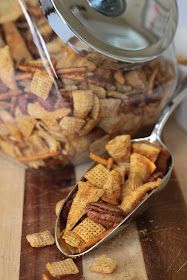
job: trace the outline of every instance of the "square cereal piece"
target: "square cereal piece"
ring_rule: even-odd
[[[36,124],[36,120],[33,118],[29,116],[22,116],[17,119],[17,123],[20,130],[24,137],[28,138],[31,135]]]
[[[53,245],[55,242],[54,238],[51,233],[47,230],[46,231],[30,234],[26,236],[27,241],[30,243],[31,247],[39,248],[40,247],[44,247],[49,245]]]
[[[72,231],[68,231],[70,232],[66,232],[65,236],[62,238],[64,238],[66,243],[73,247],[78,248],[84,243],[84,242],[80,236],[74,232]]]
[[[94,104],[94,96],[92,91],[90,90],[77,90],[72,92],[73,99],[74,111],[74,116],[80,118],[84,118],[90,113],[92,109]]]
[[[74,232],[80,236],[85,242],[89,242],[89,241],[103,233],[105,230],[105,228],[100,224],[96,223],[88,218],[87,218],[84,220],[78,225],[74,228],[73,232]]]
[[[54,277],[58,277],[66,275],[70,275],[79,273],[79,271],[76,265],[72,259],[70,258],[67,259],[62,261],[57,262],[47,263],[46,267],[50,274]]]
[[[31,92],[36,95],[45,100],[48,98],[49,94],[50,91],[53,83],[53,81],[49,74],[46,72],[40,70],[36,70],[36,71],[33,77],[30,87],[30,92]]]
[[[94,259],[91,265],[90,270],[93,272],[108,274],[109,274],[113,273],[117,266],[116,261],[111,258],[106,256],[107,255],[101,255],[101,256],[94,258]]]
[[[103,189],[100,189],[93,186],[88,182],[79,182],[78,185],[78,190],[71,206],[68,216],[67,220],[66,229],[67,232],[71,230],[76,224],[85,213],[86,215],[86,205],[91,202],[95,202],[99,200],[99,198],[103,195],[104,191]]]
[[[90,169],[84,176],[90,183],[99,188],[102,188],[107,179],[110,175],[110,171],[103,166],[104,165],[98,164],[94,167],[95,168]]]
[[[116,137],[109,141],[105,147],[108,153],[116,162],[120,162],[129,161],[131,150],[131,139],[130,135],[119,135],[121,136],[116,136]]]
[[[133,153],[137,153],[142,155],[146,157],[152,161],[154,163],[157,159],[161,149],[159,147],[149,143],[143,142],[139,142],[141,143],[134,143],[132,144],[133,152]]]

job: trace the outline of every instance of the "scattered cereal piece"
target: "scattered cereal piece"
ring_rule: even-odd
[[[104,232],[105,232],[105,228],[101,225],[97,223],[94,222],[88,218],[86,218],[78,225],[72,230],[77,234],[86,242],[88,242],[98,236]]]
[[[47,263],[46,267],[50,274],[54,277],[59,277],[59,276],[75,274],[79,273],[79,271],[76,265],[72,259],[70,258],[67,259],[62,261],[57,262]]]
[[[55,242],[54,238],[51,233],[47,230],[47,231],[40,232],[27,235],[26,238],[29,243],[30,243],[31,247],[35,247],[35,248],[48,246],[49,245],[53,245]]]
[[[93,272],[109,274],[113,273],[117,266],[116,261],[111,258],[106,256],[107,255],[101,255],[101,256],[94,258],[94,259],[91,265],[90,270]]]

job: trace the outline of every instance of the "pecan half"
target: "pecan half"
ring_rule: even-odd
[[[122,210],[116,206],[113,205],[108,203],[102,202],[98,201],[100,202],[95,202],[87,204],[86,211],[87,209],[87,216],[92,220],[102,225],[106,228],[108,229],[116,226],[123,220],[124,214]]]

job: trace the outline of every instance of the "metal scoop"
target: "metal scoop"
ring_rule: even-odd
[[[67,205],[68,201],[72,199],[79,187],[76,185],[67,197],[61,209],[56,221],[55,230],[55,237],[57,246],[60,251],[65,255],[69,257],[79,257],[90,252],[90,251],[94,249],[105,241],[113,237],[122,230],[127,227],[130,221],[135,219],[139,215],[146,209],[147,209],[151,201],[151,197],[158,192],[164,188],[168,182],[171,176],[174,161],[173,157],[161,139],[161,135],[164,127],[168,119],[172,113],[175,109],[186,96],[187,98],[187,88],[182,87],[184,88],[167,106],[164,110],[162,114],[153,131],[149,137],[137,139],[132,140],[132,142],[141,142],[145,141],[153,144],[158,145],[167,150],[170,156],[166,173],[161,182],[160,187],[150,192],[138,206],[131,212],[126,216],[122,222],[107,235],[101,240],[93,246],[85,251],[81,253],[71,250],[62,239],[62,232],[65,228],[65,223],[63,220],[63,216],[65,209],[64,205]]]

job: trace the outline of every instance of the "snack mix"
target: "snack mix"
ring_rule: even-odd
[[[91,159],[95,161],[94,166],[84,174],[81,181],[77,183],[75,191],[67,199],[58,201],[55,208],[56,216],[62,210],[60,218],[61,220],[61,228],[59,231],[58,241],[62,243],[70,254],[83,253],[96,244],[106,236],[116,227],[123,222],[124,218],[153,190],[159,187],[162,179],[167,172],[169,156],[168,152],[159,146],[146,142],[131,142],[131,135],[121,135],[114,138],[105,144],[105,148],[107,152],[105,158],[93,153],[90,154]],[[72,259],[68,259],[47,263],[46,268],[49,274],[55,277],[74,274],[78,274],[79,270]],[[116,261],[104,254],[93,259],[90,269],[91,272],[106,274],[111,274],[116,270],[117,266]],[[37,248],[55,244],[54,238],[48,230],[31,234],[25,236],[31,247]],[[50,279],[45,272],[42,276],[43,280]]]
[[[93,55],[80,56],[63,43],[52,30],[40,9],[38,1],[20,1],[22,8],[16,0],[10,2],[3,0],[0,15],[0,148],[3,153],[22,163],[34,168],[45,167],[52,167],[58,165],[77,164],[88,159],[90,152],[101,154],[107,141],[116,135],[127,133],[134,134],[149,126],[153,125],[158,118],[163,107],[173,92],[176,82],[176,75],[174,67],[167,59],[161,57],[147,64],[126,71],[113,68],[111,63],[106,64],[102,58],[99,59]],[[111,172],[111,178],[118,176],[115,170]],[[109,201],[109,193],[104,192],[105,200]],[[108,172],[102,175],[108,178]],[[118,199],[116,194],[115,202]]]
[[[167,172],[169,156],[168,152],[159,146],[146,142],[132,142],[130,135],[121,135],[114,138],[107,143],[105,147],[107,153],[104,158],[92,153],[91,158],[95,160],[95,165],[83,175],[82,181],[78,182],[75,192],[64,203],[62,210],[66,214],[61,216],[62,233],[59,238],[60,242],[65,243],[66,247],[72,254],[77,253],[82,253],[93,246],[102,239],[121,223],[124,219],[151,191],[159,187],[163,177]]]

